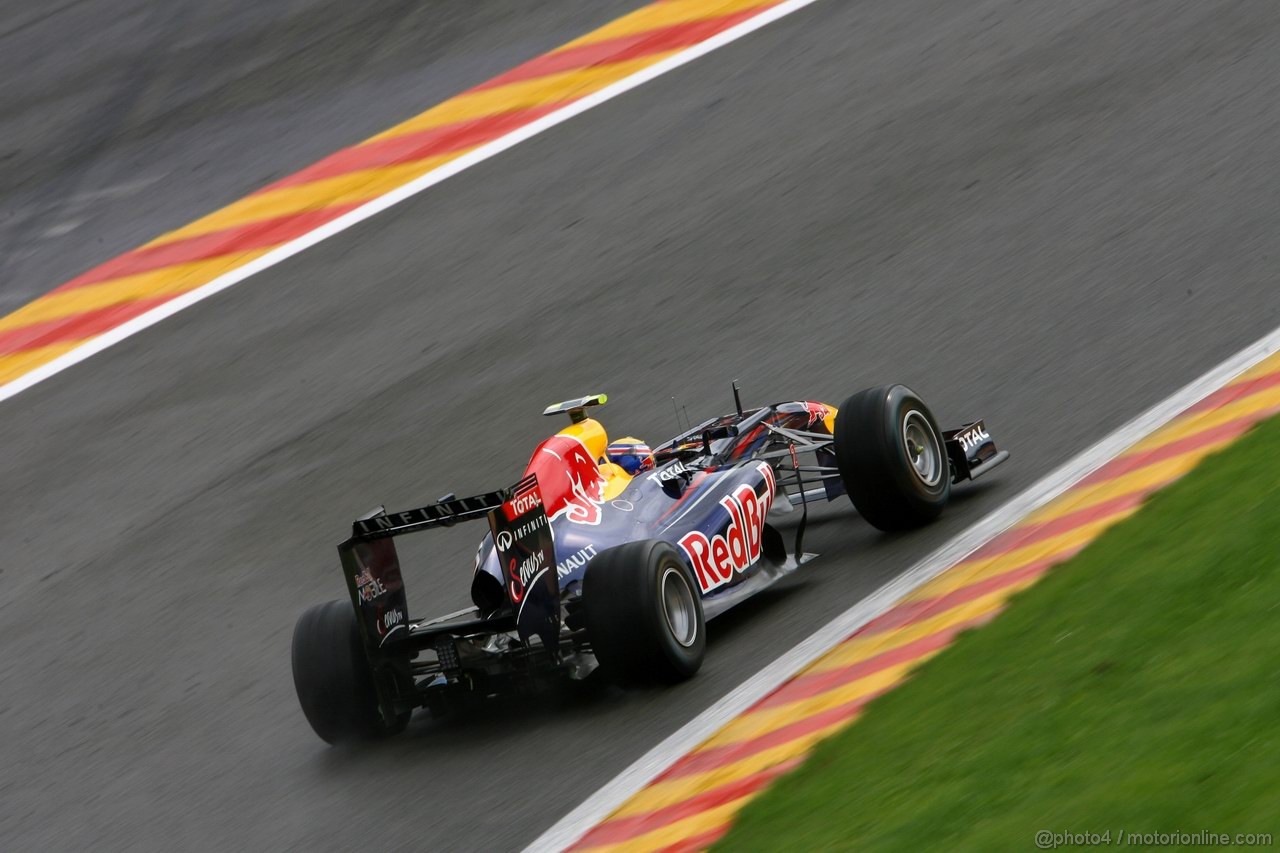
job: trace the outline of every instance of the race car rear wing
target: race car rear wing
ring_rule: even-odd
[[[555,569],[555,551],[550,527],[535,474],[530,474],[512,487],[462,499],[449,496],[439,502],[411,510],[388,514],[383,507],[353,522],[352,537],[337,546],[351,597],[368,647],[376,650],[407,636],[416,629],[410,622],[398,556],[392,537],[452,525],[458,522],[487,517],[504,574],[504,586],[519,636],[526,641],[537,635],[549,647],[555,643],[560,623],[559,585]]]
[[[396,536],[437,527],[448,527],[458,522],[486,517],[491,512],[510,499],[515,487],[460,499],[450,495],[431,505],[389,514],[382,506],[353,522],[352,539],[367,540]]]

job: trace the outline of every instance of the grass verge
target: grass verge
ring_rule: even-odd
[[[1008,610],[922,666],[905,684],[873,703],[859,722],[820,745],[802,768],[783,778],[744,810],[718,850],[922,849],[1034,849],[1036,832],[1069,833],[1271,833],[1280,844],[1280,419],[1272,419],[1156,496],[1141,510],[1016,598]]]

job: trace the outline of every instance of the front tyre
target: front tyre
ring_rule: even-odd
[[[406,711],[388,722],[381,713],[373,677],[360,635],[353,607],[349,601],[332,601],[307,608],[296,623],[292,644],[292,668],[296,691],[305,716],[318,736],[329,743],[368,739],[403,731],[411,715]]]
[[[940,428],[930,410],[914,392],[902,385],[886,385],[862,391],[850,397],[838,410],[834,433],[834,448],[841,479],[856,509],[870,524],[883,531],[898,531],[919,527],[937,518],[950,497],[951,471]]]
[[[676,547],[664,541],[651,540],[630,543],[603,551],[589,563],[583,582],[583,599],[587,634],[602,672],[626,682],[679,682],[697,673],[705,654],[705,621],[700,598],[691,570]]]

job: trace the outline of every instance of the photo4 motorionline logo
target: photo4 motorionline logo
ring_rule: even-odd
[[[1034,840],[1036,847],[1043,850],[1077,847],[1133,847],[1137,848],[1194,846],[1217,847],[1268,847],[1273,845],[1273,833],[1227,833],[1206,831],[1132,832],[1121,829],[1098,832],[1056,832],[1042,829],[1036,833]]]

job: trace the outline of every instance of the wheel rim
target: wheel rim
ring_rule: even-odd
[[[693,593],[685,574],[679,568],[669,567],[664,570],[661,581],[661,598],[664,616],[669,631],[673,639],[683,647],[691,647],[697,638],[698,626],[696,603],[693,597]]]
[[[943,470],[943,457],[936,433],[928,419],[919,410],[911,410],[904,417],[902,423],[902,436],[907,458],[917,478],[927,486],[932,487],[937,485],[941,478]]]

